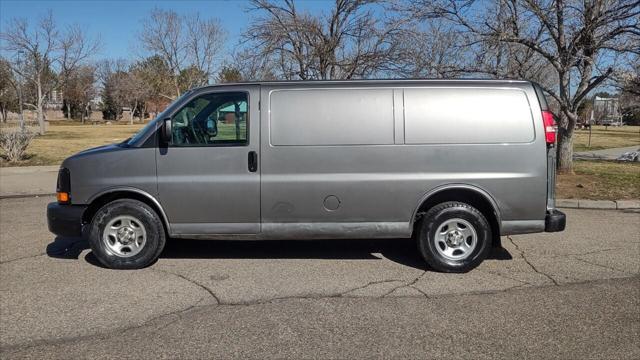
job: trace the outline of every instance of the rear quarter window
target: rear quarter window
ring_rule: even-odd
[[[524,143],[533,141],[535,137],[532,114],[527,96],[523,91],[516,89],[449,88],[413,88],[404,90],[405,120],[405,144],[477,144],[500,143]]]

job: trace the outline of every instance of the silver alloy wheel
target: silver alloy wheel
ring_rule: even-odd
[[[463,260],[470,256],[477,244],[477,234],[475,228],[467,221],[459,218],[455,218],[444,221],[437,229],[434,239],[436,249],[440,255],[449,260]]]
[[[146,242],[147,238],[146,230],[141,221],[132,216],[126,215],[120,215],[111,220],[104,228],[102,239],[108,253],[120,257],[130,257],[139,253],[143,248]]]

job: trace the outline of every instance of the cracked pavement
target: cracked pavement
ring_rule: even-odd
[[[90,357],[89,349],[102,356],[137,357],[417,357],[408,350],[428,351],[435,357],[512,357],[527,349],[546,358],[580,353],[579,340],[601,343],[599,350],[585,353],[589,358],[599,353],[606,357],[640,357],[638,341],[626,341],[640,334],[639,280],[640,266],[640,212],[567,210],[567,231],[557,234],[537,234],[502,237],[503,249],[496,249],[481,266],[467,274],[443,274],[427,270],[411,240],[243,241],[170,240],[158,263],[144,270],[117,271],[101,268],[82,239],[55,238],[46,230],[45,207],[52,197],[0,199],[0,344],[2,357]],[[559,348],[563,332],[582,331]],[[489,336],[490,332],[521,341],[503,342]],[[473,340],[462,346],[456,338],[473,336]],[[552,347],[530,346],[529,338]],[[607,331],[621,330],[614,339]]]

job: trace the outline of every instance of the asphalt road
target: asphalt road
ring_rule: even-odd
[[[427,270],[410,240],[273,241],[249,242],[171,240],[158,262],[147,270],[117,271],[100,268],[84,241],[55,237],[46,230],[44,208],[52,198],[0,199],[0,356],[4,358],[41,357],[54,358],[155,357],[188,358],[369,358],[374,357],[427,358],[640,358],[640,213],[614,211],[568,210],[568,227],[564,233],[526,235],[503,238],[504,249],[495,251],[478,269],[466,274],[441,274]]]

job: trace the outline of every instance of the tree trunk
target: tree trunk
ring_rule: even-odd
[[[180,97],[181,93],[180,94],[180,89],[179,85],[178,78],[179,77],[175,76],[174,75],[173,80],[176,92],[176,99]]]
[[[130,110],[130,125],[133,125],[133,121],[135,110],[137,107],[137,101],[132,108]]]
[[[146,102],[142,107],[141,111],[140,120],[141,123],[145,123],[144,122],[146,118],[145,116],[147,108]]]
[[[71,109],[70,104],[67,100],[66,102],[67,114],[67,119],[72,120]]]
[[[573,148],[573,138],[566,135],[566,131],[563,129],[559,129],[559,136],[557,145],[558,157],[557,167],[559,172],[564,173],[572,173]],[[560,134],[565,133],[565,136]]]
[[[18,88],[19,102],[19,120],[20,128],[23,132],[25,128],[24,115],[23,102],[22,91],[21,87]]]
[[[567,114],[561,111],[560,116],[560,126],[558,126],[557,155],[557,168],[559,172],[566,173],[572,173],[573,157],[573,138],[575,126],[577,118],[577,114]]]
[[[40,79],[38,77],[37,86],[37,118],[40,128],[40,135],[44,135],[45,133],[45,126],[43,108],[43,100],[42,87]]]
[[[90,104],[86,104],[84,107],[84,111],[82,113],[82,122],[84,125],[86,118],[86,117],[90,116],[90,114],[89,110]]]

